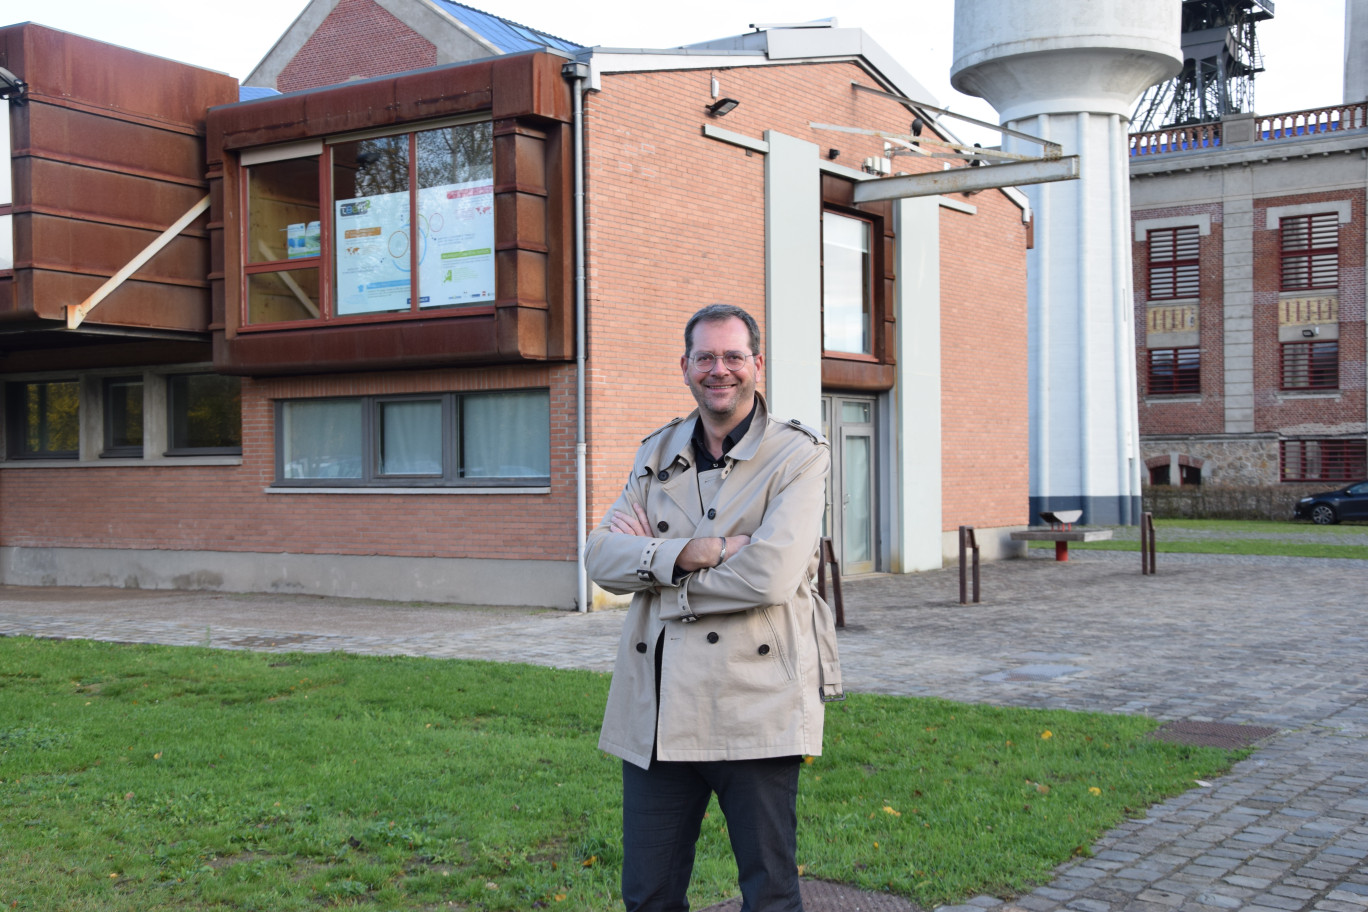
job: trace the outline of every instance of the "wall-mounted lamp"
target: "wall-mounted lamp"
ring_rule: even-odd
[[[1302,329],[1302,336],[1305,338],[1312,338],[1319,335],[1319,329],[1317,328]]]
[[[838,158],[840,154],[840,150],[833,148],[829,148],[827,152],[827,158],[830,160],[834,160]]]
[[[7,100],[12,101],[17,105],[23,105],[26,100],[24,96],[28,84],[5,68],[0,67],[0,100]]]
[[[736,108],[739,104],[738,100],[727,97],[723,97],[708,105],[707,108],[711,116],[724,116]]]

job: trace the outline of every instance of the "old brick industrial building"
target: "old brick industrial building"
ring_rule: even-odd
[[[1142,450],[1150,484],[1248,486],[1309,483],[1321,488],[1368,477],[1368,399],[1365,395],[1365,207],[1368,104],[1360,102],[1271,116],[1233,115],[1218,122],[1132,135],[1132,203]]]

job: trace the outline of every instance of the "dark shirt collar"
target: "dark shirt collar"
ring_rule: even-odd
[[[692,437],[693,449],[699,471],[724,467],[724,459],[714,459],[708,448],[700,415],[695,421]],[[724,458],[731,450],[746,434],[750,427],[758,405],[758,400],[744,419],[723,438],[722,455]]]

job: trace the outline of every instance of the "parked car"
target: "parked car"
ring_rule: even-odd
[[[1294,508],[1294,518],[1308,519],[1317,524],[1333,524],[1345,520],[1368,520],[1368,481],[1363,481],[1339,489],[1302,498]]]

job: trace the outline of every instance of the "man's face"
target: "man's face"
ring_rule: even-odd
[[[681,367],[686,381],[702,413],[713,420],[723,422],[743,419],[753,407],[757,375],[763,368],[763,355],[752,353],[746,325],[735,316],[720,320],[706,320],[694,325],[691,356],[712,353],[717,358],[710,371],[706,373],[696,368],[689,356],[681,357]],[[727,353],[750,355],[738,369],[730,371],[722,361]]]

